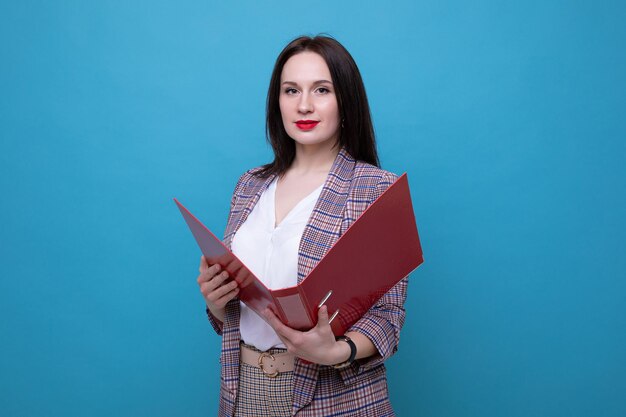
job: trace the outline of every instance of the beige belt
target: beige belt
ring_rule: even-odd
[[[295,356],[287,352],[283,352],[275,354],[271,354],[267,352],[259,352],[248,347],[242,343],[240,344],[241,354],[240,358],[241,362],[250,365],[260,368],[267,377],[275,377],[280,373],[294,371],[294,362]]]

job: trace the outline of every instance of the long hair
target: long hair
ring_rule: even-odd
[[[271,76],[266,105],[266,137],[274,152],[274,161],[264,166],[255,174],[259,177],[267,177],[274,174],[283,175],[295,159],[295,142],[287,133],[283,124],[279,105],[280,81],[283,68],[288,59],[294,55],[306,51],[317,53],[324,59],[330,71],[337,99],[340,119],[342,120],[338,142],[339,147],[344,147],[353,158],[380,167],[376,146],[375,136],[365,89],[359,69],[349,52],[336,40],[329,36],[319,35],[314,37],[300,36],[289,43],[278,56]]]

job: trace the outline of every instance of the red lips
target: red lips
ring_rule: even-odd
[[[296,125],[299,129],[304,130],[310,130],[314,128],[319,122],[320,121],[308,120],[300,120],[296,122]]]

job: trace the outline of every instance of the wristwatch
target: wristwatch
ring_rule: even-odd
[[[350,355],[348,359],[344,362],[338,364],[332,365],[333,368],[338,369],[342,369],[347,367],[351,365],[354,361],[356,356],[357,350],[355,343],[347,336],[337,336],[335,341],[343,341],[347,343],[350,347]]]

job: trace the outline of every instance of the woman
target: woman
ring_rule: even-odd
[[[235,187],[224,242],[270,289],[294,286],[302,280],[359,215],[396,180],[396,175],[380,169],[366,94],[358,68],[346,49],[330,36],[299,37],[287,45],[277,59],[270,82],[267,103],[267,134],[275,155],[274,162],[244,173]],[[220,416],[329,416],[393,416],[388,394],[384,361],[397,350],[400,329],[403,324],[407,281],[406,277],[380,299],[342,338],[336,339],[332,333],[326,308],[320,308],[317,325],[309,331],[301,332],[285,326],[268,310],[262,319],[237,299],[238,286],[218,264],[209,266],[202,257],[198,282],[206,303],[209,320],[222,339]],[[357,286],[359,277],[351,277]]]

